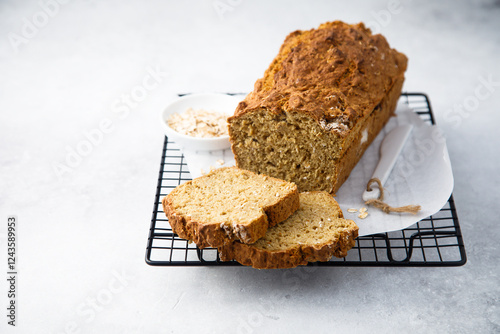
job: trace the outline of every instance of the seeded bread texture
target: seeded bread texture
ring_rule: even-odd
[[[374,34],[362,24],[351,25],[338,21],[322,24],[319,28],[306,31],[296,31],[288,35],[275,58],[261,79],[257,80],[254,89],[238,106],[233,116],[229,118],[229,131],[232,148],[238,167],[297,183],[299,191],[322,190],[335,193],[346,179],[369,145],[393,114],[402,88],[407,62],[406,56],[391,48],[383,36]]]
[[[285,221],[269,229],[263,238],[252,244],[244,244],[237,242],[219,248],[220,258],[224,261],[235,260],[239,263],[261,269],[291,268],[311,262],[330,260],[332,256],[343,257],[347,256],[347,251],[355,245],[355,239],[358,235],[358,228],[354,221],[343,219],[343,213],[335,200],[330,193],[316,191],[312,192],[300,193],[300,208]]]
[[[296,184],[232,167],[216,169],[208,174],[187,182],[177,187],[162,200],[163,206],[173,231],[178,234],[181,238],[195,242],[199,248],[216,247],[238,240],[244,243],[253,243],[265,234],[268,228],[281,222],[290,216],[299,206],[299,196]]]

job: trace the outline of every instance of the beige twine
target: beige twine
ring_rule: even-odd
[[[381,182],[378,178],[371,178],[367,185],[367,191],[372,191],[371,184],[376,181],[380,190],[380,195],[378,199],[372,199],[365,202],[366,205],[371,205],[380,209],[388,214],[392,212],[397,212],[401,213],[404,212],[414,214],[421,210],[421,205],[408,205],[400,207],[390,207],[387,203],[383,202],[384,196],[384,191]]]

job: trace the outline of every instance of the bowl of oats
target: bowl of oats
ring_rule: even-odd
[[[211,150],[222,150],[230,147],[227,118],[233,114],[238,104],[242,98],[226,94],[206,93],[204,94],[191,94],[183,96],[177,99],[169,105],[161,112],[160,119],[162,128],[167,137],[178,145],[183,149],[206,151]]]

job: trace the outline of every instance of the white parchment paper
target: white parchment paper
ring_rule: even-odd
[[[445,140],[439,129],[426,123],[405,104],[401,103],[397,109],[396,116],[391,119],[367,150],[337,194],[336,199],[341,207],[345,218],[353,219],[359,227],[359,236],[393,231],[403,229],[437,212],[446,204],[453,190],[453,176]],[[398,125],[409,123],[414,125],[413,130],[399,157],[389,178],[384,186],[385,192],[384,202],[394,207],[415,204],[421,205],[422,209],[417,215],[405,213],[400,214],[396,213],[387,214],[376,208],[365,205],[362,199],[362,194],[375,168],[379,158],[379,147],[385,135]],[[234,157],[230,149],[216,151],[199,151],[183,150],[191,176],[195,179],[211,169],[235,165]],[[358,213],[349,213],[346,209],[367,207],[369,215],[364,219],[358,218]]]

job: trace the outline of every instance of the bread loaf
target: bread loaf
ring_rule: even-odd
[[[323,24],[318,28],[306,31],[296,31],[288,35],[275,58],[261,79],[257,80],[254,90],[239,104],[233,116],[229,118],[229,131],[232,148],[238,167],[296,183],[300,191],[323,190],[335,193],[346,179],[369,145],[393,114],[402,88],[407,62],[406,56],[391,48],[382,35],[373,35],[363,24],[351,25],[337,21]]]
[[[358,228],[354,221],[343,219],[342,211],[332,196],[325,192],[315,192],[300,193],[300,208],[285,221],[269,229],[263,238],[252,244],[243,244],[239,242],[225,245],[219,248],[220,258],[224,261],[235,260],[242,264],[261,269],[282,268],[291,268],[300,265],[305,265],[309,262],[328,261],[332,256],[343,257],[347,255],[347,251],[355,245],[355,239],[358,235]]]
[[[273,226],[289,217],[299,206],[299,196],[296,184],[232,167],[216,169],[208,174],[180,185],[173,190],[162,201],[164,210],[174,233],[187,240],[194,241],[199,248],[216,247],[238,240],[244,243],[252,243],[256,241],[266,233],[268,227]]]

